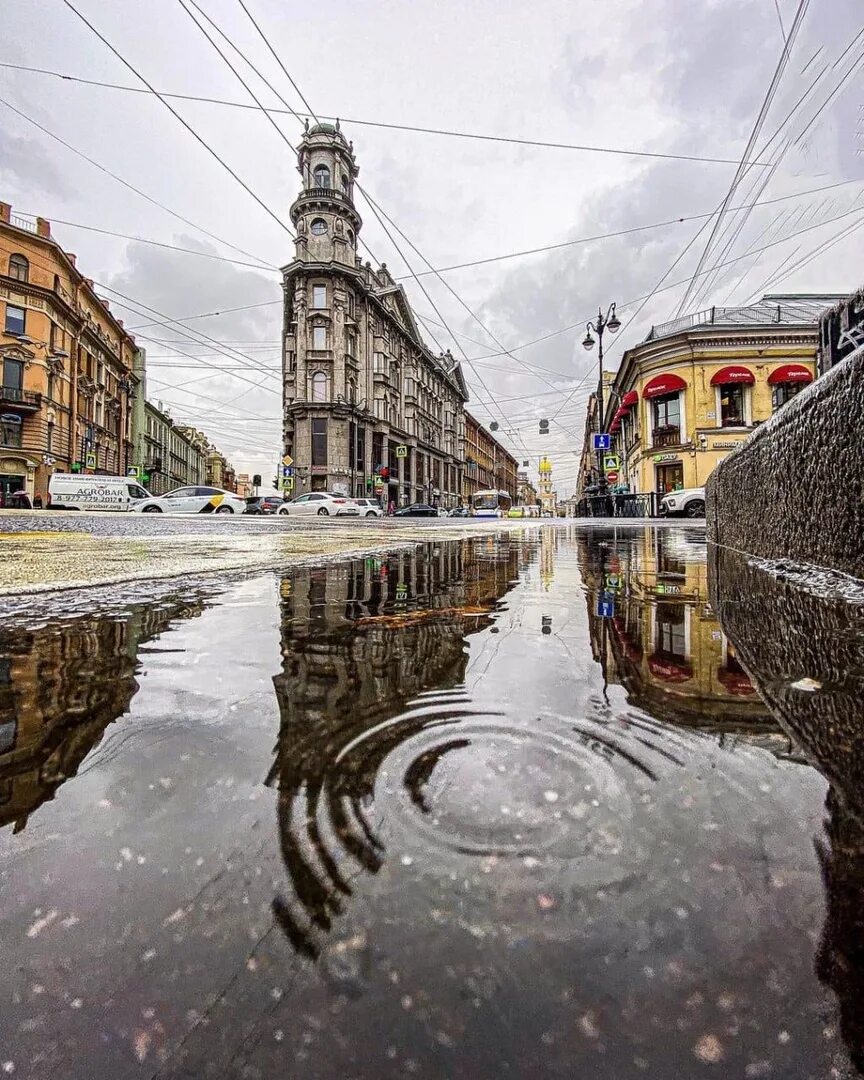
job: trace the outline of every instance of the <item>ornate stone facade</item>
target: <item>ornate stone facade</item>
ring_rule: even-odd
[[[297,233],[295,257],[283,270],[284,308],[283,340],[284,452],[295,460],[288,486],[295,496],[315,489],[355,496],[377,494],[383,504],[422,501],[450,508],[460,503],[462,480],[463,407],[468,395],[460,367],[449,353],[435,356],[423,342],[404,290],[382,265],[377,271],[357,256],[357,236],[363,224],[354,205],[354,184],[358,171],[352,148],[336,125],[317,124],[305,132],[299,147],[298,161],[303,187],[290,212]]]

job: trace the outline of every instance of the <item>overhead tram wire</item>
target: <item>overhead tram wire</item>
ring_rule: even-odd
[[[234,179],[277,224],[293,239],[295,238],[293,233],[274,211],[269,207],[210,145],[148,81],[101,33],[69,0],[61,1],[96,35],[127,69],[141,81],[196,140]]]
[[[74,228],[161,248],[180,253],[189,254],[212,260],[221,261],[244,267],[260,270],[268,269],[273,270],[279,270],[276,266],[271,264],[267,266],[254,262],[243,261],[212,253],[182,247],[151,239],[57,218],[52,215],[50,219],[52,225],[60,225],[70,228]],[[29,217],[35,216],[22,211],[22,216]]]
[[[773,176],[775,170],[782,159],[791,147],[797,147],[805,136],[864,58],[864,51],[862,51],[813,115],[803,130],[783,147],[775,165],[767,172],[760,175],[755,185],[761,192]],[[809,95],[813,88],[821,81],[822,77],[829,68],[826,64],[811,85],[799,99],[778,127],[774,134],[762,148],[760,152],[761,156]],[[864,33],[863,27],[855,35],[830,67],[830,70],[836,70]],[[749,214],[744,214],[738,224],[734,234],[719,257],[722,258],[730,249],[743,228]],[[712,280],[704,282],[699,294],[704,297],[711,288]],[[694,306],[699,305],[696,299]]]
[[[406,124],[367,120],[343,116],[338,118],[344,123],[383,129],[521,146],[650,159],[670,160],[709,164],[738,164],[738,159],[702,155],[628,149],[589,144],[581,144],[494,135]],[[0,68],[15,70],[57,78],[68,82],[129,93],[142,94],[154,93],[166,99],[203,103],[244,110],[254,110],[254,105],[207,96],[158,91],[97,80],[37,67],[0,61]],[[327,114],[316,114],[307,106],[307,112],[297,111],[299,118],[335,121],[338,117]],[[278,115],[294,114],[295,110],[267,107],[266,112]],[[747,164],[765,167],[765,162],[755,160]]]
[[[232,244],[163,204],[83,152],[78,149],[0,96],[0,103],[26,121],[92,166],[145,200],[192,228],[229,249],[262,263],[262,268],[270,268],[272,264],[247,251]]]
[[[243,359],[249,362],[251,370],[259,370],[272,377],[272,371],[263,366],[259,360],[244,353],[240,350],[227,346],[202,332],[182,327],[178,320],[173,319],[158,310],[103,283],[96,282],[99,288],[121,298],[120,301],[111,301],[135,311],[129,304],[160,317],[162,321],[158,323],[168,329],[172,326],[180,328],[181,335],[187,337],[196,344],[202,344],[215,345],[220,353],[230,359]],[[192,338],[193,333],[198,338]]]
[[[809,0],[799,0],[799,4],[771,81],[767,90],[740,162],[718,213],[717,219],[695,269],[691,283],[686,290],[679,305],[677,314],[681,314],[690,297],[692,287],[703,268],[711,249],[729,204],[741,179],[745,164],[758,137],[788,62],[791,50],[805,13],[809,5]]]

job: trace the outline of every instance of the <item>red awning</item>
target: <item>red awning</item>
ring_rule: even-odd
[[[643,398],[648,399],[677,392],[686,388],[686,382],[681,378],[674,374],[670,373],[656,376],[647,383],[642,392]]]
[[[768,379],[768,384],[797,383],[810,383],[813,379],[813,375],[803,364],[786,364],[780,366],[772,371]]]
[[[615,419],[610,426],[609,431],[613,434],[620,432],[621,424],[620,419]]]
[[[718,680],[730,693],[739,696],[744,696],[754,694],[755,690],[747,675],[742,672],[731,671],[726,668],[720,668],[718,671]]]
[[[638,392],[634,390],[631,390],[624,395],[621,401],[621,408],[630,408],[638,403]]]
[[[731,384],[751,384],[755,383],[755,377],[751,371],[745,367],[732,365],[723,368],[718,371],[711,377],[711,386]]]
[[[628,415],[628,410],[620,406],[615,413],[613,417],[613,422],[621,419]]]
[[[674,660],[652,656],[649,660],[648,665],[651,673],[667,682],[682,682],[691,679],[693,674],[691,665],[683,661],[679,662]]]

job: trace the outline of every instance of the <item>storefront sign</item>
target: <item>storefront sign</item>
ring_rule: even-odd
[[[653,456],[653,460],[655,463],[668,462],[675,462],[679,461],[678,455],[674,453],[667,453],[663,454],[658,454]]]
[[[675,585],[660,583],[655,586],[655,592],[670,595],[677,595],[681,593],[681,588],[679,585]]]
[[[739,441],[716,441],[712,443],[712,449],[735,449],[740,445]]]
[[[311,473],[314,475],[327,475],[328,468],[326,465],[322,466],[318,465],[311,465]]]

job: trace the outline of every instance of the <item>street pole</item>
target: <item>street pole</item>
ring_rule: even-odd
[[[606,328],[613,334],[617,332],[621,325],[616,313],[616,304],[612,302],[604,315],[602,308],[598,309],[597,321],[588,323],[586,329],[586,335],[582,343],[584,348],[590,351],[593,347],[595,339],[592,335],[592,331],[596,334],[599,345],[599,372],[597,397],[598,415],[598,432],[602,434],[604,422],[603,351],[603,338]],[[599,478],[599,495],[605,497],[607,493],[607,484],[605,471],[603,467],[603,450],[597,449],[597,459]]]

